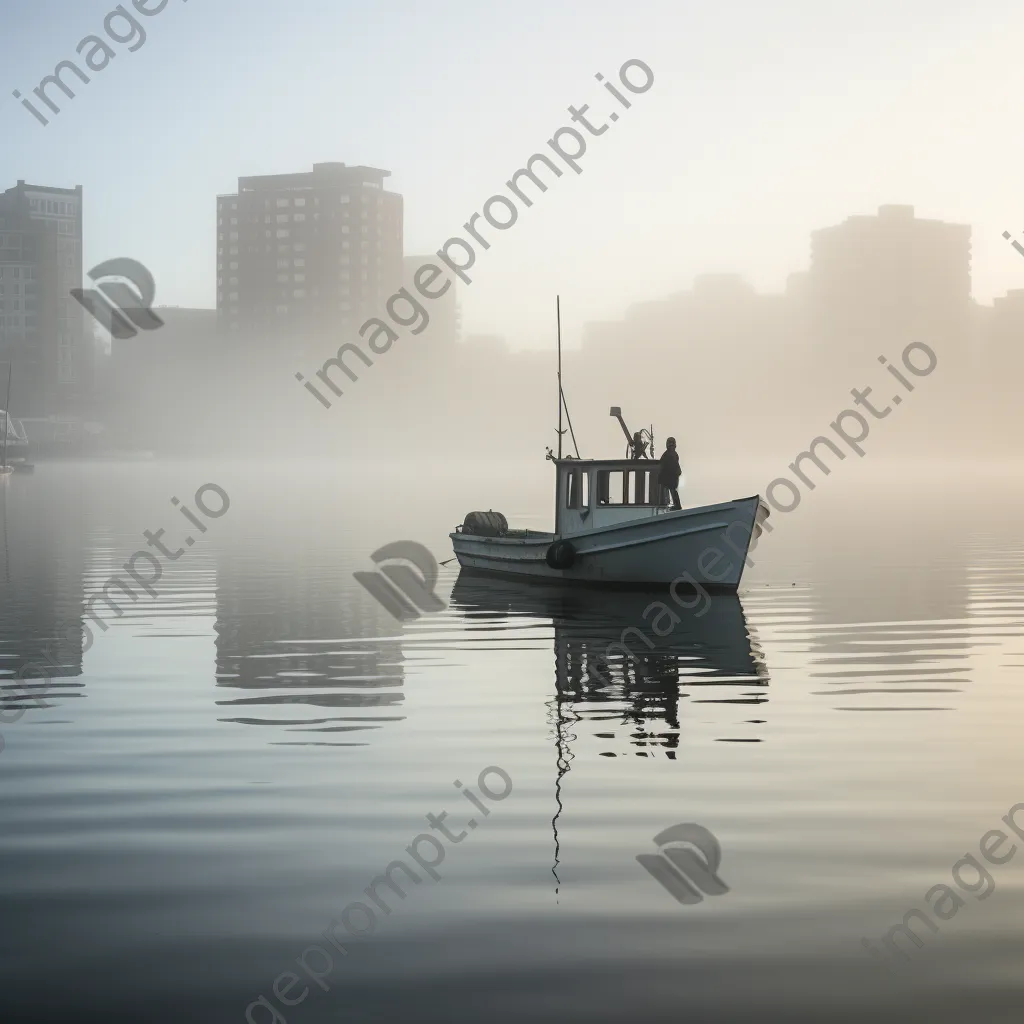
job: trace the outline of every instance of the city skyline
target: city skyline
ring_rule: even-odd
[[[437,256],[412,256],[403,247],[404,197],[381,188],[390,170],[331,162],[277,176],[240,176],[238,192],[216,197],[220,310],[154,304],[161,328],[148,336],[113,341],[106,356],[95,346],[95,389],[76,405],[43,400],[27,386],[20,366],[16,411],[25,420],[46,415],[75,413],[100,422],[125,444],[162,449],[182,444],[245,445],[263,404],[279,405],[286,416],[302,415],[289,400],[315,398],[313,413],[330,404],[313,386],[331,387],[330,400],[352,401],[333,354],[342,345],[351,364],[360,322],[392,304],[399,286],[415,297],[417,274]],[[573,386],[596,393],[617,379],[614,396],[657,414],[671,413],[675,374],[684,385],[717,378],[734,360],[733,397],[743,399],[732,427],[741,428],[769,380],[789,390],[788,360],[808,357],[807,378],[829,388],[837,377],[857,379],[877,356],[904,348],[907,340],[927,337],[943,351],[946,364],[968,374],[967,387],[948,399],[964,415],[980,400],[985,409],[967,433],[1003,437],[1009,422],[1004,368],[1020,362],[1014,339],[1024,327],[1024,289],[1013,289],[986,307],[972,299],[972,227],[920,216],[912,205],[884,204],[871,213],[856,212],[811,232],[809,266],[789,273],[784,291],[763,294],[738,273],[701,273],[687,289],[619,308],[612,319],[583,321],[583,345],[567,349]],[[462,304],[469,288],[453,279],[429,317],[420,316],[377,385],[408,409],[430,416],[429,385],[445,386],[455,373],[482,384],[499,373],[511,392],[493,403],[516,423],[544,416],[544,404],[530,382],[547,367],[533,360],[551,349],[514,347],[500,330],[483,333],[463,330]],[[71,234],[80,252],[82,223],[90,223],[89,196],[80,188],[65,190],[20,184],[6,192],[7,200],[51,205],[54,211],[37,217],[68,217],[42,195],[70,197]],[[671,373],[648,386],[632,378],[636,358],[659,359]],[[688,413],[705,418],[715,414],[710,392],[688,396]],[[224,392],[243,358],[251,397]],[[380,357],[376,348],[357,365],[341,366],[350,381],[357,382]],[[365,388],[366,426],[378,422],[379,391]],[[199,403],[185,428],[177,398],[186,392]],[[43,286],[43,304],[62,309],[63,295]],[[0,360],[9,349],[10,331],[0,325]],[[454,426],[461,396],[447,410]],[[977,360],[995,354],[1001,369]],[[301,384],[286,394],[288,376]]]
[[[584,320],[602,320],[632,302],[668,293],[700,272],[736,269],[761,292],[778,292],[790,271],[805,265],[810,230],[889,203],[914,204],[920,216],[973,225],[975,294],[984,303],[1014,287],[1023,270],[1001,233],[1021,234],[1011,121],[1020,73],[1011,43],[1024,13],[1004,10],[992,24],[951,4],[862,5],[842,16],[786,3],[761,10],[726,4],[700,15],[664,2],[633,12],[596,6],[581,20],[570,4],[528,7],[510,24],[492,10],[441,5],[428,12],[401,5],[351,16],[324,0],[311,0],[300,22],[248,16],[238,0],[217,5],[173,4],[145,23],[148,41],[136,54],[118,45],[116,58],[44,129],[9,91],[28,93],[82,37],[100,27],[109,3],[44,0],[9,16],[10,27],[24,42],[7,67],[0,180],[52,180],[54,167],[93,197],[86,265],[128,252],[151,269],[168,305],[213,308],[215,295],[207,197],[232,191],[238,174],[277,174],[332,158],[393,169],[392,188],[407,198],[407,250],[432,253],[470,213],[466,198],[497,186],[571,103],[594,101],[597,116],[607,115],[585,85],[633,56],[645,60],[659,77],[656,89],[593,145],[586,171],[552,202],[531,212],[465,297],[466,333],[491,333],[496,322],[517,349],[550,343],[550,292],[563,294],[565,343],[578,345]],[[261,70],[262,54],[275,54],[274,84]],[[223,91],[232,114],[208,100]],[[984,189],[976,187],[976,167],[986,166]],[[729,61],[708,56],[725,48]]]

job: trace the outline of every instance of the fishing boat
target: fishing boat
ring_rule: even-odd
[[[546,453],[555,470],[554,530],[550,532],[510,528],[505,516],[492,510],[470,512],[449,536],[461,569],[543,582],[553,581],[616,586],[681,586],[733,591],[738,588],[750,545],[758,539],[770,509],[759,495],[677,510],[668,507],[666,490],[659,478],[659,462],[653,461],[654,443],[653,429],[630,433],[617,406],[610,413],[618,419],[627,439],[627,457],[615,459],[580,459],[565,402],[561,376],[560,312],[558,308],[558,453]],[[577,455],[562,457],[563,409]]]

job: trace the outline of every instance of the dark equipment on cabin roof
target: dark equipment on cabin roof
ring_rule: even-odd
[[[620,407],[612,407],[609,414],[617,419],[626,437],[627,443],[627,458],[635,461],[653,457],[648,454],[648,450],[653,453],[654,446],[653,429],[647,430],[641,430],[634,433],[630,432],[622,416]],[[643,440],[646,435],[647,441]]]

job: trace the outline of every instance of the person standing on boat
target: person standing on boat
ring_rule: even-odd
[[[677,488],[681,474],[679,459],[676,449],[676,441],[673,436],[666,439],[666,448],[659,460],[659,483],[668,490],[672,500],[672,510],[681,510],[681,504]]]

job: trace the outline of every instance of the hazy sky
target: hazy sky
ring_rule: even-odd
[[[174,0],[144,24],[148,39],[135,53],[113,42],[117,56],[44,129],[10,94],[27,94],[90,33],[100,33],[112,0],[36,0],[5,6],[0,92],[0,186],[18,180],[86,188],[86,266],[119,255],[141,259],[156,275],[158,304],[215,305],[215,196],[235,189],[239,175],[302,171],[323,160],[390,168],[390,187],[405,195],[406,252],[433,252],[562,125],[570,123],[567,106],[589,103],[597,125],[617,106],[593,75],[615,79],[621,63],[635,57],[651,65],[656,83],[600,137],[590,139],[579,177],[568,171],[477,260],[475,281],[462,292],[465,330],[505,333],[516,347],[546,344],[552,337],[554,294],[561,291],[567,340],[576,340],[582,321],[618,316],[629,302],[680,291],[701,271],[739,271],[762,290],[780,290],[789,272],[807,267],[809,230],[888,203],[911,203],[919,214],[974,226],[974,293],[982,302],[1024,283],[1024,261],[1000,236],[1005,228],[1024,238],[1024,195],[1018,134],[1024,94],[1024,5],[1007,0],[966,4],[950,0],[683,2],[518,0],[514,3],[309,0]]]

